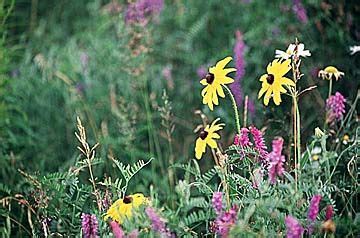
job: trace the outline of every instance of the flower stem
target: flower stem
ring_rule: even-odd
[[[238,111],[238,108],[234,97],[230,89],[225,85],[223,85],[230,97],[232,102],[233,108],[235,115],[236,125],[238,134],[240,134],[240,130],[241,128],[240,123],[240,119]]]
[[[328,98],[331,96],[332,92],[332,80],[330,77],[329,82],[329,87]]]

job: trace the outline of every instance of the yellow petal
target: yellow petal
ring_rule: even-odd
[[[280,92],[274,92],[273,98],[274,102],[276,105],[280,105],[281,101],[281,99]]]
[[[224,59],[218,62],[217,63],[215,67],[218,68],[223,69],[232,59],[233,58],[229,56],[229,57],[224,58]]]
[[[205,86],[208,85],[208,84],[206,79],[202,79],[200,82],[201,84]]]
[[[272,92],[272,88],[270,87],[267,91],[264,97],[264,105],[267,106],[268,106],[269,102]]]
[[[295,85],[294,81],[286,77],[282,77],[280,80],[281,84],[285,84],[291,86],[295,86]]]
[[[223,73],[226,75],[232,72],[236,71],[236,68],[225,68],[227,69],[223,69]]]
[[[220,97],[225,98],[225,95],[223,90],[221,86],[216,88],[217,92]]]
[[[266,79],[268,75],[266,74],[265,74],[261,76],[259,81],[264,82],[266,82]]]
[[[204,88],[203,88],[201,92],[202,97],[204,97],[210,87],[208,86]]]
[[[221,84],[229,84],[234,82],[234,79],[233,79],[229,77],[225,76],[226,77],[221,77],[217,79],[216,80]]]
[[[291,63],[291,59],[288,59],[282,62],[276,59],[274,60],[273,60],[271,64],[268,65],[267,70],[269,74],[273,74],[274,76],[278,76],[280,77],[286,74],[291,68],[290,63]]]
[[[217,144],[215,140],[211,139],[209,139],[208,138],[207,143],[210,147],[214,149],[217,148]]]
[[[216,133],[212,133],[211,136],[211,138],[216,139],[220,139],[220,135]]]
[[[195,150],[195,156],[197,159],[201,159],[202,155],[205,151],[206,149],[206,145],[205,141],[200,138],[199,137],[196,141]]]
[[[218,99],[217,93],[215,91],[212,96],[212,100],[215,105],[218,105],[219,104]]]
[[[269,84],[265,83],[264,84],[263,82],[262,87],[259,92],[258,95],[258,99],[267,91],[270,86]]]

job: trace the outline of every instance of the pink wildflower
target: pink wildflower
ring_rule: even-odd
[[[244,43],[242,34],[238,29],[236,32],[236,40],[234,48],[234,56],[235,66],[237,70],[236,73],[235,78],[235,82],[230,85],[230,87],[234,95],[237,104],[240,105],[242,104],[242,99],[241,80],[245,73],[245,61],[244,57],[245,49],[245,43]]]
[[[212,203],[213,209],[214,209],[216,214],[218,215],[223,212],[224,207],[223,203],[222,192],[214,192],[213,195],[212,199]]]
[[[275,184],[276,182],[276,176],[282,176],[284,171],[283,163],[285,162],[285,156],[281,155],[283,144],[283,139],[280,137],[272,141],[272,152],[268,154],[268,171],[269,175],[270,183]]]
[[[310,203],[308,213],[308,220],[311,221],[315,221],[317,216],[319,212],[319,208],[320,202],[322,198],[322,196],[320,195],[314,195],[311,200]]]
[[[333,219],[332,218],[334,213],[334,209],[332,205],[328,205],[326,208],[326,210],[325,221]]]
[[[342,94],[338,92],[336,92],[335,95],[329,97],[326,101],[326,107],[328,115],[328,121],[331,122],[342,119],[345,112],[345,104],[346,100]]]
[[[225,238],[227,238],[229,234],[229,232],[232,226],[236,223],[237,219],[238,206],[234,205],[229,210],[218,215],[214,223],[213,222],[213,227],[214,231],[222,237]]]
[[[286,237],[289,238],[301,238],[304,231],[304,229],[298,221],[293,217],[289,215],[285,218],[286,229],[287,227],[287,232]]]
[[[250,146],[251,144],[251,143],[249,139],[249,135],[248,135],[250,131],[248,130],[250,129],[245,128],[241,128],[240,133],[240,135],[236,135],[234,139],[234,143],[235,145],[244,146],[242,147]]]
[[[158,232],[161,236],[162,237],[172,237],[172,235],[170,231],[166,226],[164,219],[159,216],[152,207],[147,207],[145,210],[145,212],[149,218],[151,222],[151,226],[153,231]]]
[[[117,222],[113,221],[112,221],[109,223],[112,230],[113,234],[115,238],[124,238],[125,236],[124,232],[121,228]]]
[[[267,148],[265,144],[265,140],[264,140],[262,132],[254,126],[250,126],[250,131],[253,137],[254,141],[255,148],[256,148],[260,155],[260,157],[262,160],[266,158],[268,153],[266,150],[267,150]]]
[[[94,238],[98,237],[98,222],[96,216],[93,214],[87,214],[83,213],[81,217],[82,219],[82,227],[83,237],[88,238]]]
[[[302,0],[293,0],[293,10],[296,15],[298,19],[301,23],[306,24],[308,22],[308,18],[306,10],[303,5],[301,1]]]

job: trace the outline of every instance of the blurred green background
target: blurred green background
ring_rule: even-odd
[[[257,93],[260,87],[258,79],[265,72],[266,66],[274,57],[275,48],[284,50],[298,38],[313,55],[303,60],[301,70],[304,75],[300,83],[303,89],[311,85],[318,85],[317,89],[301,98],[300,105],[302,116],[302,136],[304,141],[312,135],[315,127],[323,125],[325,114],[325,101],[328,91],[328,82],[317,78],[317,71],[332,64],[345,73],[345,77],[334,84],[334,90],[339,91],[351,101],[355,98],[359,85],[359,52],[351,57],[349,47],[360,42],[360,7],[357,1],[332,1],[310,0],[306,1],[214,0],[166,0],[162,9],[154,15],[144,16],[147,20],[138,25],[125,21],[128,2],[124,0],[75,0],[46,1],[42,0],[5,0],[0,4],[2,17],[0,51],[1,62],[0,111],[0,179],[10,185],[21,187],[18,169],[41,174],[68,169],[79,159],[75,131],[76,116],[80,117],[87,130],[90,144],[101,143],[96,155],[105,159],[105,163],[96,167],[96,176],[112,175],[115,171],[109,157],[114,156],[125,163],[155,157],[150,173],[143,173],[138,178],[143,186],[167,184],[167,180],[158,180],[153,174],[159,170],[164,173],[171,160],[180,163],[194,158],[194,143],[196,136],[193,131],[202,119],[193,113],[199,109],[208,114],[208,108],[201,103],[200,70],[229,55],[233,56],[236,42],[236,31],[240,31],[245,45],[243,56],[245,73],[237,87],[241,88],[243,96],[247,94],[252,105],[248,123],[266,129],[266,135],[279,135],[289,139],[291,108],[291,101],[285,97],[280,107],[264,107],[261,100],[257,100]],[[210,116],[210,120],[220,116],[227,125],[222,136],[223,147],[231,144],[235,128],[230,100],[220,99],[220,104]],[[199,163],[206,168],[212,161],[204,159]],[[243,115],[244,105],[243,100],[239,102],[239,110]],[[140,185],[129,190],[142,190]],[[304,7],[303,16],[297,7]]]

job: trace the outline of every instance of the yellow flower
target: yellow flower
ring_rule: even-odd
[[[104,221],[110,218],[114,221],[118,222],[120,224],[122,223],[123,219],[132,217],[132,210],[135,209],[148,202],[148,200],[144,195],[140,193],[137,193],[132,195],[126,196],[122,199],[119,199],[113,203],[109,209],[104,217]]]
[[[232,59],[232,57],[228,57],[218,62],[217,62],[215,66],[209,68],[209,72],[204,79],[199,82],[206,87],[202,90],[201,94],[203,98],[203,104],[207,104],[212,111],[213,109],[213,104],[218,105],[218,96],[224,98],[225,96],[222,86],[223,85],[232,83],[234,80],[226,75],[237,70],[234,68],[224,68]]]
[[[210,145],[209,146],[214,149],[217,148],[217,144],[215,140],[213,139],[219,139],[220,135],[215,132],[224,128],[222,127],[226,125],[222,123],[221,123],[217,125],[215,124],[221,119],[217,118],[218,119],[214,120],[210,126],[208,124],[205,128],[205,129],[200,132],[199,137],[196,141],[195,150],[195,155],[197,159],[201,159],[203,153],[205,153],[206,149],[206,145]]]
[[[321,77],[323,79],[332,80],[332,76],[334,76],[336,80],[336,81],[343,76],[344,76],[344,73],[340,71],[336,68],[333,66],[329,66],[324,69],[319,71],[318,73],[318,77]]]
[[[286,92],[286,89],[282,86],[295,86],[295,83],[290,79],[283,76],[291,69],[290,62],[292,61],[289,59],[282,62],[276,59],[271,62],[273,63],[268,64],[267,69],[267,74],[265,74],[260,77],[260,81],[262,82],[262,87],[258,94],[258,98],[261,98],[266,91],[264,98],[264,103],[267,107],[270,97],[273,97],[274,104],[279,105],[281,102],[281,98],[280,94]]]

